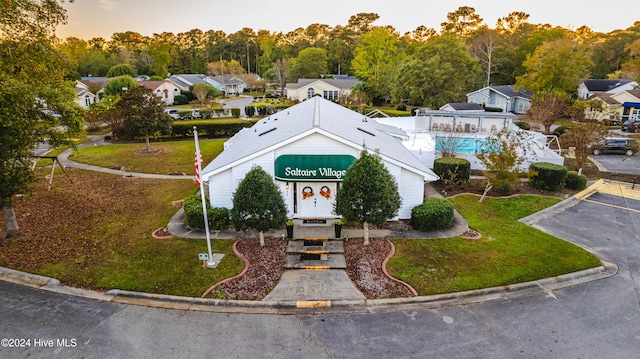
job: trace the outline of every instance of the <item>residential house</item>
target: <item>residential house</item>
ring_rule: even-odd
[[[172,82],[179,87],[181,91],[188,91],[193,86],[200,83],[203,83],[211,85],[227,95],[242,94],[247,85],[241,78],[234,76],[210,76],[202,74],[180,74],[170,76],[167,80]]]
[[[478,104],[486,109],[501,112],[510,112],[516,114],[524,114],[531,106],[531,98],[533,94],[530,92],[520,91],[516,91],[513,85],[491,85],[470,93],[466,95],[468,103],[473,103]]]
[[[595,93],[586,100],[593,100],[601,102],[601,108],[589,108],[585,109],[586,113],[586,118],[592,119],[596,119],[600,121],[607,120],[620,120],[622,116],[623,112],[623,108],[621,102],[614,97],[618,95],[614,95],[607,93],[602,92],[600,93]]]
[[[205,79],[206,79],[207,75],[201,74],[180,74],[178,75],[172,75],[168,78],[166,80],[171,82],[175,84],[181,91],[186,91],[190,90],[190,87],[196,84],[201,83],[207,83]]]
[[[286,97],[292,100],[296,100],[301,101],[317,95],[331,101],[337,102],[341,99],[347,98],[350,94],[352,89],[356,84],[358,80],[354,78],[347,77],[347,78],[308,79],[300,79],[295,83],[287,83],[285,89]]]
[[[89,81],[84,82],[77,79],[75,88],[76,96],[75,102],[80,106],[86,110],[89,109],[90,106],[98,101],[97,95],[91,92],[89,88]]]
[[[640,90],[628,90],[612,96],[620,103],[622,108],[621,119],[622,121],[631,120],[640,120]]]
[[[271,175],[281,192],[286,204],[289,218],[336,219],[334,211],[335,195],[348,168],[357,159],[365,144],[369,151],[378,153],[384,165],[395,179],[402,201],[398,219],[410,219],[412,208],[422,203],[424,199],[424,183],[437,180],[437,176],[402,144],[399,138],[399,129],[381,125],[375,120],[315,95],[310,99],[261,120],[252,127],[242,130],[226,142],[224,151],[203,169],[201,177],[208,185],[210,206],[232,208],[233,193],[252,167],[258,165]]]
[[[152,90],[156,95],[161,98],[166,105],[173,105],[175,96],[181,94],[180,88],[176,84],[171,81],[166,80],[158,81],[146,81],[138,81],[139,84],[148,88]]]
[[[597,93],[605,93],[613,95],[629,90],[635,89],[638,85],[637,81],[622,79],[589,79],[581,81],[577,89],[579,98],[586,99]]]

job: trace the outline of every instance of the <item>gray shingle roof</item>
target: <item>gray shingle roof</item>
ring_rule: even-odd
[[[285,88],[293,89],[297,89],[315,82],[323,82],[340,89],[349,89],[353,88],[356,84],[358,80],[351,78],[343,79],[345,78],[332,78],[330,79],[298,79],[298,83],[287,83]]]
[[[533,93],[529,92],[522,91],[518,91],[516,92],[513,85],[492,85],[488,87],[492,88],[495,91],[503,94],[509,97],[509,98],[518,97],[529,99],[532,97]]]
[[[379,149],[381,157],[397,162],[414,171],[429,177],[433,176],[434,181],[437,177],[418,158],[405,148],[398,139],[387,133],[388,128],[379,124],[374,120],[317,96],[261,120],[252,127],[241,131],[229,140],[227,148],[209,164],[203,169],[203,178],[246,160],[252,156],[284,145],[290,141],[318,132],[341,139],[355,148],[362,148],[363,142],[368,149]]]
[[[629,83],[633,80],[619,79],[591,79],[582,81],[590,92],[606,92]]]

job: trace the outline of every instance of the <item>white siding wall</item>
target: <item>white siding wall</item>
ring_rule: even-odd
[[[424,179],[423,177],[405,169],[401,169],[400,177],[402,181],[397,183],[399,183],[399,192],[402,199],[402,203],[398,213],[399,218],[407,219],[411,218],[411,210],[416,206],[422,204],[424,195]]]
[[[232,170],[229,169],[209,178],[209,193],[210,203],[212,207],[222,207],[231,208],[233,207],[232,200],[235,189],[232,174]]]
[[[336,141],[321,134],[315,133],[275,150],[274,160],[279,156],[285,154],[321,154],[326,155],[339,154],[352,155],[357,158],[359,158],[360,150]]]

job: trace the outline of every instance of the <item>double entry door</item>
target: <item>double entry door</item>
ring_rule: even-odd
[[[337,187],[337,182],[297,182],[297,199],[298,217],[303,218],[322,218],[335,217],[333,209]]]

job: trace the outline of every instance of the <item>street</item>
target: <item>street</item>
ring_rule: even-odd
[[[603,259],[618,264],[619,272],[614,276],[542,294],[522,296],[470,305],[425,309],[416,304],[381,313],[304,315],[231,314],[155,308],[97,301],[41,291],[0,281],[1,318],[0,330],[1,338],[54,340],[53,347],[33,346],[20,348],[0,346],[0,357],[49,357],[55,355],[70,358],[134,357],[139,358],[231,357],[242,358],[369,358],[374,357],[423,358],[427,357],[470,358],[636,358],[640,349],[640,311],[638,295],[640,288],[640,243],[639,239],[640,201],[633,190],[626,189],[632,196],[617,193],[615,186],[598,193],[555,215],[540,220],[533,226],[589,248]],[[57,346],[59,339],[75,339],[76,347]]]

